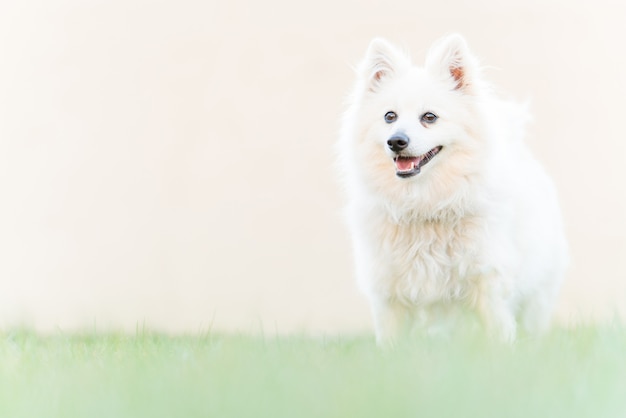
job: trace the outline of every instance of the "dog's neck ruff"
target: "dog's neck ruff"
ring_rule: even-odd
[[[387,197],[382,203],[390,221],[396,224],[404,224],[442,222],[453,223],[468,217],[473,217],[479,214],[485,202],[481,197],[487,195],[483,192],[467,184],[460,189],[446,193],[425,187],[420,187],[415,184],[411,185],[407,184],[405,198],[399,199]]]
[[[422,204],[414,207],[400,207],[388,203],[385,206],[385,210],[388,215],[390,221],[395,224],[435,223],[454,223],[468,217],[474,217],[478,213],[473,206],[465,206],[458,204],[443,205],[435,208]]]

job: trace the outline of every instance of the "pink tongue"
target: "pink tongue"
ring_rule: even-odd
[[[400,171],[409,171],[413,169],[414,167],[418,162],[418,158],[397,158],[395,162],[397,170]]]

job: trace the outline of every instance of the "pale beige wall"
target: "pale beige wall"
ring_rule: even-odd
[[[381,35],[406,46],[418,60],[433,40],[450,31],[462,32],[483,61],[492,66],[487,75],[510,97],[532,98],[535,121],[528,142],[559,184],[574,260],[558,307],[561,320],[606,318],[618,311],[626,314],[625,127],[626,68],[624,10],[618,1],[437,1],[207,1],[38,1],[0,2],[0,327],[23,323],[42,329],[89,327],[134,329],[137,323],[161,330],[194,332],[205,328],[276,331],[347,332],[369,328],[369,312],[353,284],[348,240],[339,215],[341,197],[334,178],[332,150],[344,98],[354,78],[350,66],[358,61],[372,37]]]

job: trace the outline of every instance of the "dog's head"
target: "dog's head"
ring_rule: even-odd
[[[351,122],[352,147],[359,148],[357,157],[359,168],[368,172],[368,177],[375,177],[381,188],[394,188],[396,183],[406,183],[415,186],[437,179],[440,185],[466,176],[474,156],[479,152],[482,125],[481,96],[486,89],[480,80],[478,64],[461,36],[455,34],[446,37],[434,44],[428,53],[423,67],[413,66],[408,56],[385,40],[375,39],[371,42],[365,58],[358,69],[358,80],[353,99],[352,108],[347,117]]]

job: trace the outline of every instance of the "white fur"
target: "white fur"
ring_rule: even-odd
[[[408,57],[394,46],[380,39],[373,40],[358,71],[357,81],[344,118],[339,147],[339,161],[348,195],[347,216],[352,235],[358,284],[370,301],[378,343],[391,342],[403,327],[421,321],[432,327],[458,307],[477,311],[487,328],[504,340],[513,341],[518,324],[531,333],[547,328],[567,261],[567,251],[560,212],[553,183],[530,153],[523,140],[525,123],[529,117],[524,107],[496,98],[482,79],[477,61],[460,35],[449,35],[434,45],[429,52],[423,68],[413,66]],[[405,179],[397,176],[387,139],[399,130],[410,136],[410,151],[416,156],[440,145],[444,147],[416,176]],[[420,124],[420,114],[432,112],[440,117],[433,125]],[[392,110],[398,114],[397,121],[389,124],[384,121],[385,113]]]

